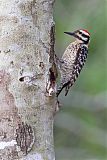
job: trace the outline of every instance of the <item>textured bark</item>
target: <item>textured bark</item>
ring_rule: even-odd
[[[0,159],[3,160],[54,160],[55,158],[54,152],[53,137],[53,114],[55,107],[55,97],[54,95],[50,97],[46,93],[47,77],[51,81],[48,85],[48,88],[55,85],[55,71],[53,70],[53,66],[55,69],[54,60],[54,34],[53,11],[53,0],[0,0]]]

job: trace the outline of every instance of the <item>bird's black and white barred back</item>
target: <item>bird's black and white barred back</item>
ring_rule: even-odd
[[[68,92],[70,87],[73,85],[81,71],[84,65],[87,58],[88,50],[88,46],[90,37],[89,33],[85,30],[78,30],[72,33],[68,32],[64,32],[71,35],[73,35],[76,39],[76,41],[70,44],[65,51],[61,59],[61,61],[59,61],[59,68],[61,76],[60,86],[58,87],[57,92],[57,97],[63,89],[64,87],[65,89],[65,94],[66,96]]]
[[[69,90],[69,89],[74,83],[78,77],[86,61],[88,53],[88,51],[87,47],[85,47],[84,45],[80,47],[78,51],[78,55],[75,60],[73,67],[73,69],[69,84],[65,89],[65,96],[66,96]]]

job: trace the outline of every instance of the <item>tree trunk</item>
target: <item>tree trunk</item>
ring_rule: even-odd
[[[54,0],[0,0],[0,159],[3,160],[54,160],[55,158],[54,152],[53,137],[53,115],[56,103],[55,95],[51,93],[55,91],[55,84],[56,74],[54,68],[55,68],[54,59],[54,33],[53,10],[53,6]],[[46,91],[46,85],[48,86],[47,89],[48,94]],[[48,84],[46,83],[48,78]]]

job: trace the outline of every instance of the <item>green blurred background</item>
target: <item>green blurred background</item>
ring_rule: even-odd
[[[59,98],[62,105],[60,112],[56,115],[55,120],[54,134],[55,136],[55,142],[56,160],[107,160],[107,82],[106,84],[107,78],[107,62],[106,49],[107,37],[106,39],[107,33],[107,27],[106,23],[107,19],[106,15],[107,15],[107,0],[56,0],[54,8],[54,19],[56,23],[56,40],[55,51],[57,55],[61,57],[65,49],[70,42],[74,40],[72,37],[68,36],[63,33],[65,31],[73,31],[77,29],[82,29],[80,28],[87,29],[91,34],[91,40],[89,50],[89,54],[87,62],[78,79],[75,84],[72,88],[67,97],[64,97],[64,91]]]

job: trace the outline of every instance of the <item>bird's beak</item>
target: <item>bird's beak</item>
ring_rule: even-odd
[[[75,32],[64,32],[64,33],[72,36],[76,38],[76,36]]]

